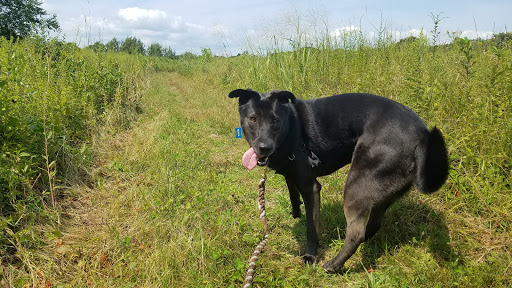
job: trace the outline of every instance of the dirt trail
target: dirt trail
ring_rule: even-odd
[[[111,254],[109,244],[112,240],[112,229],[119,229],[137,220],[130,220],[141,216],[144,207],[131,206],[129,198],[134,196],[125,191],[142,186],[152,186],[152,181],[145,176],[126,173],[127,167],[123,167],[123,162],[136,162],[140,156],[151,152],[154,148],[154,137],[162,127],[166,118],[170,117],[170,109],[176,109],[186,103],[185,98],[177,95],[185,95],[188,89],[186,85],[189,80],[177,74],[168,75],[167,85],[158,87],[161,91],[150,90],[151,96],[143,98],[144,112],[132,128],[115,134],[99,134],[95,142],[94,153],[94,165],[90,171],[89,185],[77,185],[68,190],[68,195],[74,195],[62,203],[63,214],[61,224],[58,229],[63,235],[53,239],[45,252],[53,256],[54,265],[60,268],[56,271],[51,271],[47,278],[56,278],[65,283],[72,283],[76,275],[73,271],[80,270],[84,271],[88,270],[92,273],[100,273],[112,266],[114,260]],[[131,243],[142,250],[144,245],[140,243]],[[160,98],[153,94],[167,95],[167,99]],[[167,102],[180,102],[173,105],[165,104]],[[87,284],[96,284],[92,281],[86,280]],[[153,78],[162,76],[153,75]],[[96,268],[100,269],[94,272]]]
[[[217,127],[226,123],[225,114],[219,113],[219,109],[225,111],[233,109],[231,102],[217,100],[227,98],[225,91],[213,91],[207,79],[199,81],[176,74],[162,73],[152,76],[150,89],[142,100],[144,112],[132,128],[115,134],[99,135],[95,142],[94,153],[94,166],[90,171],[89,185],[77,185],[68,190],[68,195],[75,195],[62,203],[62,221],[58,228],[62,235],[51,240],[44,253],[51,259],[51,269],[45,271],[44,278],[59,283],[82,283],[88,286],[101,286],[109,283],[109,278],[126,274],[122,267],[129,264],[118,263],[124,258],[135,257],[144,257],[151,245],[144,241],[155,227],[143,227],[150,216],[147,201],[141,198],[146,197],[132,191],[157,189],[162,180],[150,173],[133,173],[143,165],[151,165],[140,159],[150,158],[159,159],[157,140],[162,137],[171,137],[173,133],[168,126],[170,119],[181,118],[194,123],[205,123],[199,132],[208,134],[193,141],[195,146],[209,146],[205,142],[219,141],[222,137],[213,129],[207,126]],[[231,164],[227,159],[238,156],[236,150],[220,147],[219,152],[211,151],[208,162],[224,167]],[[124,255],[118,246],[120,241],[121,246],[135,250],[135,253]],[[197,97],[197,91],[204,93],[205,97]],[[84,278],[77,282],[77,277]]]

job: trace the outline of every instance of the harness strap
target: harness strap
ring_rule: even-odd
[[[319,166],[321,163],[320,159],[318,157],[314,152],[309,149],[306,148],[305,143],[301,150],[307,153],[308,155],[308,161],[309,165],[313,168]],[[295,154],[291,154],[288,158],[290,161],[294,161],[296,157]]]

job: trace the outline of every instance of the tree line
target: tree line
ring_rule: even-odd
[[[99,41],[87,47],[91,49],[96,52],[125,52],[129,54],[135,54],[151,56],[156,57],[164,57],[172,59],[177,59],[178,57],[175,51],[168,47],[167,48],[158,43],[153,43],[146,48],[143,42],[135,37],[128,37],[124,40],[121,41],[114,37],[114,38],[105,44]]]

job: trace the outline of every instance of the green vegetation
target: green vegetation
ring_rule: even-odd
[[[0,239],[2,263],[16,262],[16,251],[23,247],[37,247],[40,243],[31,226],[42,219],[55,223],[60,222],[57,207],[58,200],[70,185],[88,182],[87,170],[91,164],[91,144],[99,128],[107,124],[112,128],[127,128],[135,117],[144,86],[144,80],[147,70],[147,61],[142,58],[115,55],[97,54],[89,50],[82,50],[73,44],[65,44],[56,40],[34,39],[27,38],[14,42],[1,38],[0,43],[0,225]]]
[[[345,92],[368,92],[392,98],[412,108],[431,126],[437,125],[446,136],[452,169],[447,184],[436,194],[422,195],[414,191],[390,208],[380,232],[348,261],[344,275],[326,275],[319,266],[303,266],[300,256],[305,250],[305,219],[292,219],[285,181],[271,172],[267,181],[267,211],[271,232],[270,240],[258,262],[254,287],[511,287],[512,189],[512,45],[508,34],[499,34],[488,42],[456,38],[448,45],[433,46],[424,36],[397,42],[382,39],[373,44],[358,31],[336,39],[327,36],[308,43],[297,36],[290,48],[279,42],[267,51],[228,58],[214,57],[209,49],[203,49],[201,56],[183,55],[176,59],[117,53],[122,45],[118,40],[109,42],[101,52],[55,41],[27,39],[14,43],[4,39],[0,44],[0,133],[1,245],[8,248],[1,251],[0,287],[241,287],[249,256],[263,235],[256,208],[258,172],[245,170],[239,161],[248,144],[234,137],[234,128],[238,126],[237,102],[226,97],[232,89],[250,87],[257,90],[286,89],[305,99]],[[343,244],[345,226],[342,203],[347,167],[323,179],[321,222],[321,263],[334,256]],[[158,56],[160,45],[149,49]]]

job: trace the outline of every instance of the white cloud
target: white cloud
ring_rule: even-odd
[[[487,39],[491,38],[494,34],[494,33],[489,31],[479,32],[471,30],[466,30],[462,31],[456,32],[456,35],[459,34],[461,35],[458,37],[464,38],[466,37],[470,39],[474,39],[478,38]]]
[[[136,7],[130,7],[128,8],[120,9],[118,14],[121,18],[126,20],[128,21],[153,20],[163,19],[167,18],[167,13],[163,11],[155,9],[143,9]]]
[[[336,28],[331,34],[332,37],[340,37],[347,36],[347,34],[350,34],[361,31],[360,30],[360,28],[353,25],[349,25],[351,26],[345,26],[340,28]]]
[[[422,35],[423,33],[424,35],[424,33],[423,29],[410,29],[409,31],[405,32],[405,37],[414,36],[414,37],[418,37]]]

